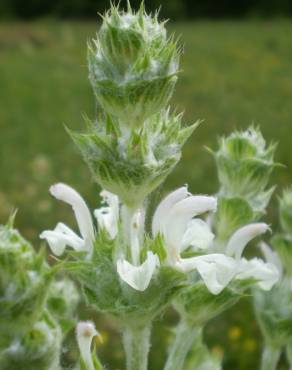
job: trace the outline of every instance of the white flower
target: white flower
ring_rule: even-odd
[[[157,266],[159,266],[159,260],[158,256],[149,251],[147,253],[147,257],[145,261],[140,265],[136,266],[123,259],[117,260],[117,270],[120,278],[133,288],[139,291],[144,291],[149,285],[152,277],[154,273]]]
[[[80,353],[83,360],[86,366],[86,370],[93,370],[95,369],[92,358],[91,353],[91,346],[92,340],[95,336],[99,336],[101,338],[100,334],[97,331],[93,323],[89,321],[85,322],[79,322],[76,329],[76,333],[77,341]]]
[[[100,194],[103,199],[103,203],[105,203],[109,206],[102,207],[94,211],[94,214],[97,220],[98,224],[101,229],[105,229],[108,233],[111,239],[115,238],[118,232],[119,210],[119,197],[105,190],[103,190]]]
[[[159,233],[163,236],[168,252],[168,261],[170,264],[179,265],[181,260],[180,255],[188,246],[192,246],[197,249],[207,249],[211,244],[214,237],[207,223],[200,219],[192,219],[198,215],[210,211],[215,211],[217,206],[217,201],[215,197],[201,196],[193,196],[188,192],[186,187],[181,187],[164,198],[158,206],[154,214],[152,224],[152,232],[154,237]]]
[[[81,237],[79,236],[67,226],[62,223],[58,223],[54,230],[49,230],[43,231],[40,235],[40,239],[46,239],[53,253],[58,256],[63,254],[66,246],[70,246],[77,251],[87,251],[91,250],[95,239],[95,234],[92,220],[90,212],[83,198],[72,188],[66,184],[58,183],[50,187],[50,193],[56,198],[72,206],[77,222],[80,231]]]
[[[266,264],[262,261],[257,259],[253,259],[249,261],[241,257],[244,249],[248,242],[257,236],[264,233],[269,229],[267,224],[261,223],[256,223],[245,226],[236,231],[231,237],[226,248],[226,254],[220,253],[212,253],[194,257],[184,258],[181,257],[181,252],[189,246],[193,246],[198,250],[207,250],[211,245],[214,237],[207,223],[201,220],[192,218],[202,213],[216,210],[216,199],[212,197],[202,196],[193,196],[189,194],[186,187],[182,187],[171,193],[159,204],[153,218],[152,227],[152,231],[154,236],[159,233],[163,236],[168,253],[167,263],[180,270],[186,272],[193,270],[197,270],[202,279],[211,293],[218,294],[230,283],[232,279],[255,279],[261,288],[269,290],[278,279],[278,273],[273,264]]]

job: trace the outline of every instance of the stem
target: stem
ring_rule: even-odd
[[[173,342],[170,348],[166,364],[163,370],[183,370],[186,357],[192,347],[196,341],[201,340],[202,328],[198,328],[191,323],[186,320],[182,319],[176,328],[176,334]]]
[[[279,347],[273,347],[273,346],[266,343],[262,354],[261,369],[262,370],[276,370],[279,359],[280,358],[281,350]]]
[[[148,355],[150,347],[150,339],[151,329],[150,325],[139,327],[129,326],[125,327],[123,334],[123,342],[124,348],[126,355],[126,370],[147,370],[148,360]]]

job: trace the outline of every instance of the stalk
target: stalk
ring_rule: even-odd
[[[202,328],[196,326],[186,320],[182,319],[176,328],[176,332],[174,340],[170,348],[166,364],[163,370],[183,370],[185,361],[188,353],[193,346],[197,341],[201,341]]]
[[[126,370],[147,370],[148,362],[148,355],[150,347],[150,342],[151,326],[150,325],[146,326],[125,326],[123,333],[123,342],[124,348],[126,355]]]
[[[279,347],[274,347],[271,345],[266,343],[263,351],[261,363],[261,370],[276,370],[279,359],[280,358],[281,350]]]

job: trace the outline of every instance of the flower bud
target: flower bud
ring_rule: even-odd
[[[129,6],[126,12],[120,10],[113,5],[109,12],[104,16],[102,25],[96,39],[89,46],[88,53],[89,77],[97,100],[100,105],[107,113],[119,118],[130,127],[137,127],[142,125],[145,119],[165,108],[173,92],[177,78],[179,54],[176,43],[172,38],[167,38],[164,23],[158,22],[158,15],[153,16],[145,14],[143,4],[137,13],[133,12]]]
[[[247,200],[255,212],[263,212],[271,196],[273,189],[266,189],[272,171],[275,165],[273,158],[276,146],[273,144],[266,146],[265,140],[260,132],[257,128],[251,127],[248,130],[239,132],[232,133],[229,137],[221,138],[219,150],[215,153],[215,157],[218,171],[218,175],[221,187],[221,192],[223,196],[232,197],[241,197]]]
[[[215,220],[215,224],[219,240],[224,241],[239,227],[247,223],[258,220],[264,213],[275,187],[268,188],[268,184],[270,176],[275,165],[273,158],[276,146],[273,144],[267,145],[259,129],[251,127],[248,130],[235,132],[228,136],[220,139],[219,148],[214,154],[216,162],[220,186],[219,195],[218,210]]]

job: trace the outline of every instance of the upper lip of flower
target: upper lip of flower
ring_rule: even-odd
[[[164,198],[158,206],[154,214],[152,224],[152,232],[155,237],[159,232],[164,238],[166,245],[170,252],[169,256],[170,260],[176,260],[180,258],[180,254],[184,247],[183,242],[185,233],[192,227],[196,225],[192,221],[194,216],[210,211],[215,211],[217,206],[217,202],[216,198],[202,195],[194,196],[189,193],[186,186],[184,186],[174,191]],[[204,221],[200,220],[201,225],[205,225]],[[207,223],[205,228],[209,229]],[[210,235],[207,236],[210,240]]]
[[[50,187],[50,192],[55,198],[63,201],[71,206],[74,212],[80,232],[81,236],[79,236],[67,226],[62,223],[58,223],[54,230],[45,230],[40,234],[40,238],[47,240],[54,254],[59,255],[63,253],[67,244],[77,251],[87,250],[89,251],[92,249],[95,238],[95,232],[90,212],[84,200],[79,193],[69,186],[62,183],[58,183]]]

